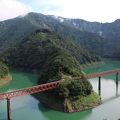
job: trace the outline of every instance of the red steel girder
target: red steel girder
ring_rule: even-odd
[[[80,76],[76,77],[74,77],[70,79],[66,79],[57,81],[58,82],[53,82],[45,84],[35,86],[28,88],[17,90],[9,92],[3,93],[0,94],[0,101],[4,100],[9,99],[20,96],[25,95],[36,93],[44,91],[55,88],[62,82],[66,81],[64,80],[80,79],[82,77]],[[120,69],[116,70],[113,70],[105,72],[96,73],[90,74],[83,76],[89,79],[90,78],[94,78],[103,76],[112,74],[119,73],[120,71]]]

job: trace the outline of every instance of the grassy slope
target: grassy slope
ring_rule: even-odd
[[[90,108],[97,105],[100,101],[100,98],[97,93],[93,92],[89,95],[87,96],[79,96],[79,99],[72,102],[72,104],[73,104],[75,108],[74,109],[78,110],[82,110]]]

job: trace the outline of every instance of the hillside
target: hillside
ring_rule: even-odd
[[[8,67],[2,62],[0,62],[0,78],[2,78],[7,75],[8,75],[9,71]]]
[[[8,65],[13,67],[15,68],[19,68],[34,72],[42,69],[55,57],[64,53],[66,53],[72,57],[72,59],[75,59],[76,63],[76,65],[78,61],[80,65],[82,65],[95,62],[99,62],[100,60],[101,59],[97,56],[89,52],[79,44],[72,40],[70,40],[67,38],[63,36],[51,31],[47,29],[39,29],[32,33],[17,45],[10,48],[9,49],[9,50],[2,55],[2,60],[8,64]]]
[[[74,76],[83,76],[82,69],[81,71],[81,66],[85,64],[92,64],[96,62],[100,62],[100,58],[95,55],[90,53],[78,43],[63,36],[51,31],[47,29],[39,29],[32,33],[22,41],[16,45],[10,48],[0,56],[0,59],[6,63],[11,67],[16,69],[20,69],[26,71],[33,72],[41,74],[40,75],[38,82],[40,84],[48,83],[49,82],[56,81],[67,78],[70,78]],[[62,100],[62,103],[53,105],[52,105],[54,110],[57,105],[57,109],[57,110],[61,110],[58,106],[63,106],[63,107],[62,111],[67,112],[73,112],[82,110],[87,109],[99,104],[100,100],[99,96],[95,93],[93,91],[92,86],[89,81],[85,78],[84,78],[77,80],[73,80],[67,81],[59,85],[57,88],[47,92],[43,92],[41,98],[38,99],[45,102],[43,103],[50,106],[50,103],[44,100],[45,99],[51,94],[50,100],[53,101],[55,97],[55,100]],[[78,104],[81,99],[87,100],[85,101],[93,99],[94,97],[93,101],[89,103],[85,102],[84,103],[79,105],[79,108],[77,104],[75,105],[72,104],[76,99]],[[66,99],[70,102],[69,105],[75,107],[75,109],[67,108],[66,110],[66,104],[67,106],[68,102],[63,103],[67,100]],[[36,97],[40,97],[41,95],[40,94]],[[85,109],[84,106],[88,106]]]
[[[103,56],[112,57],[118,57],[116,56],[112,55],[118,51],[120,51],[120,45],[119,47],[120,41],[120,19],[118,19],[111,23],[107,23],[91,22],[80,19],[72,19],[60,18],[63,19],[63,23],[68,25],[72,25],[71,26],[76,28],[77,29],[82,31],[86,31],[89,32],[94,33],[101,36],[101,37],[105,39],[106,42],[104,42],[104,49],[103,51],[108,54],[106,54]],[[58,19],[60,22],[59,18]]]
[[[112,57],[116,59],[120,60],[120,51],[117,51],[113,53]]]
[[[26,35],[30,35],[28,34],[32,32],[32,31],[36,29],[37,28],[28,21],[24,19],[20,18],[14,18],[16,19],[5,20],[7,21],[0,22],[0,53],[2,52],[12,45],[17,43],[22,40],[22,39],[26,37]]]
[[[109,44],[106,40],[95,34],[88,32],[82,31],[69,24],[67,24],[63,22],[59,21],[59,20],[52,16],[49,16],[37,13],[29,13],[29,14],[23,17],[19,17],[14,19],[8,20],[1,22],[0,23],[0,52],[4,51],[9,47],[14,44],[18,43],[24,39],[24,38],[35,30],[39,28],[47,28],[51,30],[56,31],[56,32],[64,35],[76,41],[78,41],[83,45],[87,47],[90,51],[102,56],[104,56],[107,54],[111,54],[112,50],[109,50],[109,52],[106,51],[106,47],[105,45]],[[103,51],[104,49],[104,53]]]
[[[119,38],[120,40],[120,34],[119,36],[120,28],[120,19],[118,19],[111,23],[107,23],[91,22],[80,19],[65,19],[64,17],[64,23],[68,24],[69,25],[73,26],[78,29],[84,31],[86,31],[98,34],[99,35],[104,38],[105,38],[110,41],[113,42],[119,42],[120,44]]]
[[[9,69],[7,65],[0,61],[0,86],[3,85],[11,80],[12,80],[12,78],[9,74]]]

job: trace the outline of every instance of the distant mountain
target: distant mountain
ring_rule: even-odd
[[[113,49],[106,50],[106,46],[109,46],[110,42],[106,42],[106,40],[96,34],[90,33],[91,32],[82,31],[78,29],[71,24],[68,23],[66,18],[65,22],[64,23],[64,19],[53,16],[48,16],[38,13],[29,13],[29,14],[23,17],[19,17],[1,22],[0,23],[0,52],[4,51],[9,47],[19,42],[24,39],[24,38],[35,30],[39,28],[46,28],[55,31],[68,37],[79,42],[90,50],[90,51],[102,56],[110,55],[113,53]]]
[[[78,73],[79,75],[81,65],[87,64],[91,64],[95,62],[100,62],[100,58],[97,56],[88,52],[88,51],[79,44],[73,40],[69,40],[69,39],[63,36],[51,31],[47,29],[39,29],[32,33],[19,43],[16,45],[10,48],[4,53],[0,56],[1,60],[3,61],[13,68],[21,69],[27,71],[37,72],[38,73],[44,70],[46,71],[46,70],[51,68],[52,69],[51,67],[56,67],[55,70],[58,67],[61,67],[59,68],[64,70],[63,71],[70,74],[74,73]],[[50,71],[53,72],[50,70],[46,73],[48,74]],[[61,64],[60,66],[58,65]]]
[[[98,35],[105,39],[108,44],[104,43],[106,44],[105,47],[106,45],[105,51],[112,51],[112,53],[107,53],[108,55],[106,56],[113,56],[115,57],[114,53],[117,51],[120,51],[120,45],[119,47],[120,41],[120,19],[118,19],[111,23],[107,23],[91,22],[80,19],[71,19],[61,18],[63,19],[63,23],[66,24],[70,25],[78,29],[78,30],[85,31],[97,34]],[[59,18],[58,19],[60,22]]]
[[[120,45],[119,47],[120,39],[120,21],[119,19],[112,23],[105,23],[93,22],[89,22],[84,20],[78,19],[71,19],[65,18],[49,15],[45,15],[38,13],[29,13],[29,14],[23,17],[19,17],[1,22],[0,23],[0,52],[4,51],[9,47],[19,42],[24,39],[24,38],[35,30],[39,28],[46,28],[57,32],[60,34],[62,34],[76,41],[80,42],[80,44],[81,44],[87,48],[92,52],[97,54],[101,56],[108,57],[114,57],[114,55],[113,55],[116,51],[120,51]]]
[[[120,33],[119,35],[120,31],[120,19],[118,19],[111,23],[107,23],[91,22],[80,19],[74,19],[60,18],[63,19],[62,22],[63,23],[73,26],[78,29],[82,31],[87,31],[93,33],[95,33],[108,40],[108,41],[115,42],[119,42],[120,44]],[[61,21],[59,17],[57,18],[55,19],[58,19],[60,21]]]

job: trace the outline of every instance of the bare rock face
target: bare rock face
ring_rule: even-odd
[[[64,102],[64,110],[63,111],[68,113],[77,112],[90,109],[95,107],[101,104],[101,101],[100,96],[98,100],[95,101],[97,102],[94,102],[94,103],[90,105],[86,105],[76,106],[76,103],[81,102],[79,100],[75,101],[74,102],[68,99],[65,99]]]

